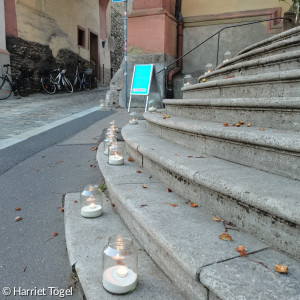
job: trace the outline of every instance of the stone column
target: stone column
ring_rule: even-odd
[[[0,0],[0,69],[4,63],[5,64],[10,63],[9,53],[6,49],[6,34],[5,17],[4,0]]]

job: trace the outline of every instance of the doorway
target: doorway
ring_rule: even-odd
[[[100,78],[99,65],[98,44],[98,35],[93,33],[90,30],[89,32],[90,50],[90,61],[92,66],[93,72],[99,81]]]

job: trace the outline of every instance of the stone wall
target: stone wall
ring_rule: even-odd
[[[76,68],[77,60],[81,65],[81,69],[89,67],[89,62],[83,59],[75,53],[67,49],[61,49],[56,57],[53,57],[52,51],[48,46],[33,42],[26,41],[20,38],[6,36],[7,48],[10,54],[10,58],[12,69],[12,73],[14,76],[18,75],[20,68],[24,67],[35,72],[34,73],[32,83],[30,90],[31,93],[43,91],[40,83],[41,71],[47,70],[52,70],[58,67],[68,70],[66,76],[73,82],[74,75]]]

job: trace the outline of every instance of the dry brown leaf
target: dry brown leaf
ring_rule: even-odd
[[[74,203],[78,203],[78,201],[76,200],[74,200]]]
[[[113,203],[110,204],[112,205],[110,206],[115,207],[115,204]]]
[[[245,126],[247,127],[251,127],[251,123],[249,123]]]
[[[131,162],[133,162],[134,161],[132,157],[128,157],[128,161]]]
[[[213,220],[217,222],[220,222],[220,219],[217,217],[213,217]]]
[[[16,207],[15,210],[16,211],[20,211],[22,209],[20,207]]]
[[[174,207],[178,207],[178,205],[176,204],[170,204],[170,206]]]
[[[97,151],[98,149],[98,147],[91,147],[90,150],[93,151]]]
[[[169,192],[169,193],[173,191],[169,188],[167,188],[167,192]]]
[[[197,207],[199,206],[195,203],[191,201],[190,202],[190,206],[193,207]]]
[[[39,170],[37,167],[36,171],[38,172]]]
[[[52,237],[56,237],[58,234],[58,232],[54,232],[53,234],[52,232]]]
[[[229,75],[225,77],[224,78],[224,79],[233,78],[235,76],[233,75]]]
[[[220,235],[219,238],[219,239],[227,241],[232,241],[232,238],[228,233],[224,233]]]
[[[275,271],[279,272],[280,273],[288,273],[288,266],[284,266],[284,265],[277,264],[275,267]]]
[[[146,189],[148,187],[146,185],[142,185],[142,188]]]
[[[187,158],[192,158],[194,156],[187,156]]]
[[[137,170],[136,173],[140,174],[142,172],[139,170]]]
[[[205,78],[200,81],[205,82],[206,82],[206,79]]]
[[[226,122],[224,123],[223,124],[224,127],[228,127],[229,125],[230,124]]]
[[[233,125],[236,127],[240,127],[240,124],[236,123],[238,124]]]
[[[266,129],[262,128],[259,128],[260,131],[264,131]]]
[[[145,206],[149,206],[146,204],[141,204],[140,206],[141,208]]]
[[[64,212],[64,207],[62,207],[61,209],[60,207],[60,212]]]
[[[246,122],[243,121],[238,121],[238,124],[242,125]]]
[[[23,218],[19,216],[15,218],[15,222],[17,222],[23,219]]]
[[[166,115],[163,115],[163,119],[166,119]]]
[[[247,255],[245,251],[245,247],[243,246],[238,246],[240,247],[235,247],[235,249],[238,253],[239,252],[242,257],[247,257]]]

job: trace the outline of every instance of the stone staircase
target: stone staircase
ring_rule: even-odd
[[[99,148],[97,157],[101,171],[105,178],[114,207],[135,237],[183,295],[187,299],[264,299],[300,299],[300,94],[300,73],[299,69],[300,49],[300,28],[295,28],[244,49],[234,58],[206,76],[200,76],[199,83],[183,88],[183,100],[164,100],[165,111],[156,113],[144,113],[145,120],[136,125],[126,125],[122,131],[128,155],[135,160],[117,169],[106,164],[106,159]],[[288,265],[288,274],[280,274],[274,271],[275,264]],[[241,257],[234,247],[245,246],[247,257]],[[219,237],[224,231],[232,236],[232,241],[224,241]]]

